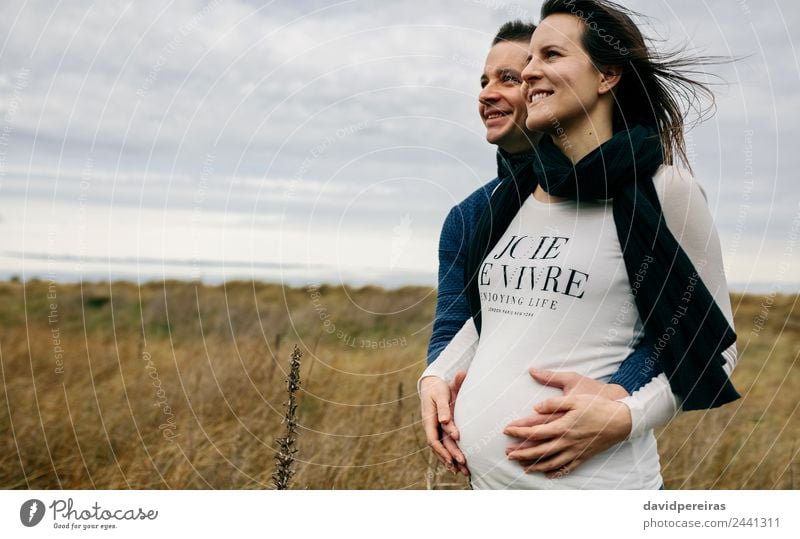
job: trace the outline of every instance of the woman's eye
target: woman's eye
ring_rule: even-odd
[[[560,56],[560,54],[558,52],[551,50],[545,52],[544,57],[547,59],[549,59]]]

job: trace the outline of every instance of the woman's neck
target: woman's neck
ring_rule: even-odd
[[[573,164],[577,163],[587,155],[604,143],[612,138],[613,134],[612,126],[610,122],[595,122],[575,129],[566,130],[560,135],[550,135],[555,144]]]
[[[612,138],[613,130],[610,122],[589,122],[589,125],[574,129],[566,130],[560,135],[550,135],[556,146],[575,164],[601,145]],[[552,196],[538,184],[533,193],[534,198],[543,203],[553,203],[568,200],[564,197]]]

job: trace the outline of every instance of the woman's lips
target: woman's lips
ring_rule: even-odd
[[[539,90],[530,90],[526,97],[529,105],[533,105],[537,104],[553,94],[553,91]]]

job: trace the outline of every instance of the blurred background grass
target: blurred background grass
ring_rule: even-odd
[[[177,281],[139,285],[129,283],[61,284],[33,281],[0,283],[0,432],[0,488],[114,488],[233,489],[271,487],[274,438],[282,434],[284,379],[290,351],[296,343],[303,351],[299,452],[293,488],[334,489],[466,488],[465,478],[455,478],[434,464],[421,431],[415,383],[422,370],[435,307],[435,291],[421,287],[396,288],[321,286],[314,290],[251,282],[231,282],[217,287]],[[686,413],[656,433],[667,489],[792,489],[800,485],[798,473],[800,316],[797,296],[732,296],[740,357],[733,381],[744,398],[715,411]]]

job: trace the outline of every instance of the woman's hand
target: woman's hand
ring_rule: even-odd
[[[422,379],[420,383],[420,393],[422,420],[428,444],[442,464],[453,473],[461,473],[468,477],[469,472],[466,466],[466,460],[455,441],[459,439],[460,435],[453,419],[454,406],[457,395],[466,376],[466,372],[459,370],[450,386],[444,379],[434,376],[429,376]]]
[[[615,384],[605,384],[573,372],[538,371],[531,368],[530,374],[540,384],[561,388],[566,396],[545,401],[536,406],[533,415],[511,422],[503,433],[520,439],[521,442],[509,445],[506,452],[509,458],[516,459],[529,472],[539,471],[547,473],[550,478],[569,473],[596,454],[626,439],[631,429],[630,413],[626,405],[615,400],[629,395],[625,389]]]
[[[575,394],[585,394],[605,397],[614,400],[623,398],[629,396],[628,392],[621,386],[617,384],[605,384],[594,379],[579,374],[575,372],[560,372],[544,370],[529,369],[529,373],[539,384],[562,389],[565,396]]]
[[[503,432],[507,435],[522,439],[521,443],[511,445],[507,450],[508,458],[523,461],[526,472],[546,472],[549,478],[566,475],[593,456],[621,442],[629,435],[632,425],[630,411],[624,403],[597,396],[583,395],[571,395],[546,400],[536,405],[535,411],[540,414],[562,413],[561,418],[546,424],[529,427],[520,425],[520,421],[511,422]]]

